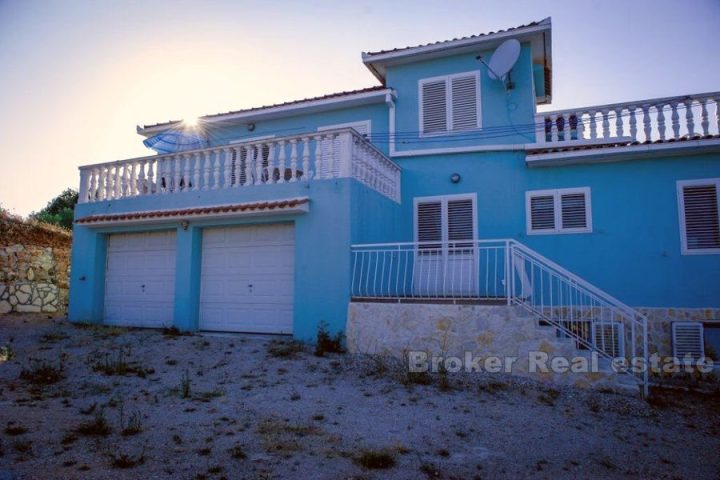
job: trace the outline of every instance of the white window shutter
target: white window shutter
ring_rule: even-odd
[[[534,196],[530,198],[531,230],[555,230],[555,203],[553,195],[542,195],[540,196]]]
[[[704,349],[704,335],[702,322],[672,322],[673,357],[681,362],[685,361],[687,356],[692,359],[696,360],[705,356]]]
[[[437,81],[427,82],[422,84],[422,127],[423,133],[432,133],[443,132],[447,130],[447,85],[444,79]]]
[[[561,211],[561,228],[566,229],[583,229],[587,227],[586,208],[586,197],[584,193],[570,193],[560,195]]]
[[[452,131],[472,130],[478,127],[477,104],[477,82],[475,74],[467,76],[451,78],[452,123]]]
[[[682,192],[684,209],[686,245],[688,250],[711,249],[720,249],[720,215],[718,209],[718,184],[707,184],[705,185],[684,185]]]
[[[448,200],[448,241],[465,240],[472,240],[474,236],[473,199],[463,199],[459,200]]]
[[[417,204],[417,220],[416,218],[417,238],[417,242],[441,242],[443,237],[442,232],[442,204],[439,200],[432,202],[422,202]],[[439,245],[425,245],[422,247],[437,248],[441,246]]]

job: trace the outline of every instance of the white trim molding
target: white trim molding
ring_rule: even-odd
[[[575,188],[551,189],[526,191],[525,195],[526,213],[526,231],[527,235],[543,235],[592,233],[592,220],[591,191],[589,187],[579,187]],[[563,227],[562,213],[562,197],[570,194],[583,194],[584,198],[584,203],[585,227],[577,228],[567,228]],[[533,229],[532,224],[532,212],[531,203],[532,199],[539,197],[552,197],[553,217],[553,228]]]
[[[702,179],[682,180],[676,181],[677,187],[677,195],[680,239],[681,243],[681,255],[715,255],[720,254],[720,247],[716,248],[689,248],[688,245],[684,188],[695,186],[714,186],[715,190],[717,206],[717,210],[719,214],[718,222],[720,223],[720,178],[706,178]]]

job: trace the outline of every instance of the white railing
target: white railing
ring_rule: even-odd
[[[686,139],[697,139],[720,134],[720,92],[643,100],[572,109],[538,113],[536,117],[537,133],[537,144],[601,143],[645,143],[661,141],[674,141]]]
[[[247,187],[256,185],[277,184],[352,177],[396,201],[400,201],[400,168],[353,129],[338,129],[315,134],[309,134],[231,144],[174,154],[158,155],[80,167],[79,203],[119,199],[150,195],[161,195]]]
[[[507,241],[481,240],[457,242],[430,242],[353,245],[351,250],[353,273],[351,288],[352,297],[376,298],[463,299],[507,299],[507,294],[504,283],[507,257]]]
[[[555,328],[560,336],[573,339],[577,348],[595,351],[602,357],[614,360],[621,371],[635,375],[647,389],[647,369],[635,371],[625,368],[640,360],[647,362],[647,320],[642,314],[515,240],[514,239],[441,242],[416,242],[352,245],[351,250],[352,277],[351,282],[351,295],[354,300],[421,301],[425,300],[458,302],[492,300],[500,300],[509,305],[519,305],[542,322]]]

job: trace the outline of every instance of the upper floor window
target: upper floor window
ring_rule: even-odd
[[[480,73],[476,71],[419,80],[419,96],[420,130],[423,135],[472,130],[481,127],[480,92]]]
[[[563,189],[530,191],[526,192],[527,234],[578,233],[592,232],[590,192],[589,187]]]
[[[720,254],[720,205],[719,200],[720,178],[678,181],[677,186],[682,249],[682,254]]]

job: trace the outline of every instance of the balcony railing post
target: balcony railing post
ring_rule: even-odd
[[[90,181],[89,171],[86,169],[80,169],[80,185],[78,197],[78,203],[87,203],[88,199],[89,179]]]
[[[512,305],[511,304],[512,298],[512,291],[511,286],[513,273],[512,266],[512,258],[511,245],[509,240],[505,240],[505,270],[504,274],[506,295],[506,301],[508,306]]]

